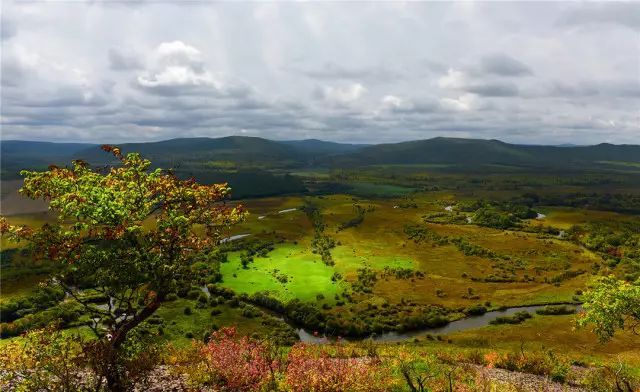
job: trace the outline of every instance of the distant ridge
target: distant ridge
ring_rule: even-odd
[[[183,164],[215,167],[226,163],[245,167],[276,168],[363,166],[374,164],[444,164],[474,167],[481,165],[505,165],[542,168],[549,167],[563,167],[586,168],[614,162],[640,162],[640,145],[616,145],[605,143],[589,146],[547,146],[511,144],[496,140],[438,137],[430,139],[372,145],[363,145],[329,142],[315,139],[284,141],[276,141],[257,137],[229,136],[220,138],[179,138],[156,142],[119,144],[124,152],[138,152],[151,159],[156,164],[166,167],[173,167]],[[78,143],[59,143],[10,140],[0,142],[3,175],[16,172],[20,169],[45,167],[50,163],[67,163],[72,159],[82,159],[95,164],[107,164],[113,162],[113,158],[101,151],[97,145]]]
[[[557,146],[542,146],[509,144],[498,140],[470,139],[437,137],[432,139],[369,146],[334,161],[334,165],[395,164],[447,164],[470,165],[511,165],[535,167],[546,167],[558,165],[573,165],[587,163],[591,164],[601,161],[617,161],[640,162],[640,145],[620,145],[602,144],[591,146],[561,147]]]

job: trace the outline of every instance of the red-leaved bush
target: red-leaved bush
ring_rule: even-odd
[[[265,346],[259,342],[247,337],[236,338],[236,328],[223,328],[213,333],[208,344],[201,348],[201,353],[206,361],[206,365],[219,386],[223,386],[233,391],[259,391],[264,384],[269,381],[270,369],[278,364],[269,362]]]
[[[365,357],[351,358],[339,349],[334,353],[330,354],[326,349],[320,346],[310,346],[298,342],[291,350],[288,356],[288,364],[286,370],[286,383],[293,392],[338,392],[385,391],[389,381],[384,379],[386,372],[380,370],[380,363],[377,359]]]

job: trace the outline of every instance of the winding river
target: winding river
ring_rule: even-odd
[[[479,328],[489,325],[491,321],[498,317],[512,315],[520,311],[527,311],[533,314],[537,310],[545,307],[547,305],[535,305],[533,306],[514,307],[503,310],[490,311],[482,315],[468,317],[453,321],[446,325],[441,327],[420,329],[401,333],[393,331],[371,336],[372,341],[388,343],[400,342],[408,340],[428,334],[448,334],[471,329]],[[320,336],[316,336],[303,329],[298,329],[298,334],[301,341],[307,343],[317,344],[326,343],[336,338],[334,337]],[[578,310],[582,307],[573,305],[567,305],[575,308]]]

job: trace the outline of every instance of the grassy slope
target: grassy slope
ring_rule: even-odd
[[[477,329],[454,333],[449,336],[456,346],[472,348],[487,347],[517,351],[522,343],[527,350],[546,350],[551,349],[575,358],[610,360],[618,358],[629,363],[640,364],[640,339],[629,332],[617,334],[609,343],[598,343],[596,335],[586,329],[575,329],[575,315],[553,316],[544,316],[536,315],[520,325],[493,325]]]

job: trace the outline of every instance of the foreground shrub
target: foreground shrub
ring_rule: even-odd
[[[114,391],[113,384],[113,379],[118,380],[119,390],[127,391],[136,389],[143,390],[150,384],[152,373],[160,362],[161,356],[161,347],[154,342],[154,337],[144,333],[140,328],[131,332],[132,338],[126,342],[121,349],[115,349],[109,344],[100,340],[93,340],[85,344],[83,348],[87,366],[87,375],[92,375],[95,380],[94,385],[105,385],[108,390]],[[99,390],[96,386],[95,390]]]
[[[553,351],[541,352],[529,352],[521,351],[519,352],[509,352],[502,354],[492,352],[485,354],[482,362],[476,359],[471,361],[474,363],[484,365],[489,368],[495,367],[511,371],[515,371],[543,376],[548,376],[551,380],[562,383],[566,382],[569,375],[570,369],[570,363],[566,358],[557,356]]]
[[[298,342],[291,350],[288,357],[288,364],[286,370],[286,384],[294,392],[336,392],[387,391],[390,385],[386,370],[382,368],[381,363],[377,358],[363,357],[350,358],[342,348],[338,347],[334,353],[330,353],[324,346],[310,346]]]
[[[68,392],[81,390],[80,383],[84,366],[84,357],[81,338],[65,336],[55,327],[48,327],[41,330],[35,330],[27,333],[22,341],[14,341],[4,345],[0,351],[0,390],[39,391],[53,391]]]
[[[640,377],[634,376],[631,368],[627,365],[623,363],[619,363],[598,368],[589,372],[583,381],[586,388],[590,390],[604,392],[631,392],[640,390]]]
[[[209,341],[200,351],[205,360],[205,365],[211,377],[208,381],[215,385],[235,391],[258,391],[269,382],[270,376],[278,366],[277,361],[271,361],[266,346],[259,342],[248,337],[236,338],[236,328],[223,328],[213,333]]]
[[[464,358],[459,355],[452,355],[446,352],[441,352],[434,356],[428,356],[411,354],[401,352],[398,366],[398,370],[402,379],[410,392],[419,392],[442,391],[452,392],[483,391],[488,389],[483,389],[488,381],[481,378],[482,374],[475,369],[464,363]]]

